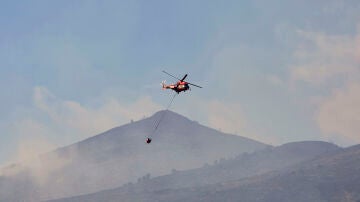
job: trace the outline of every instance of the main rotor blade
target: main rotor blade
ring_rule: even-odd
[[[188,84],[199,88],[203,88],[202,87],[191,83],[187,82]]]
[[[185,76],[180,80],[183,81],[184,81],[187,76],[187,74],[185,74]]]
[[[178,80],[182,80],[174,76],[163,70],[162,72],[172,77],[177,79]]]

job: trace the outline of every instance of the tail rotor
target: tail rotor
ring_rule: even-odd
[[[166,89],[166,80],[165,80],[161,82],[162,88],[162,89]]]

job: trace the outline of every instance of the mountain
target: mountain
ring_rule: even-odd
[[[184,171],[177,171],[172,174],[153,178],[154,179],[145,178],[141,181],[135,184],[128,184],[119,188],[82,196],[56,200],[53,202],[70,202],[101,201],[105,202],[110,201],[172,201],[237,201],[234,199],[245,199],[240,196],[227,198],[226,194],[222,195],[221,194],[213,196],[216,200],[212,200],[211,194],[215,194],[221,191],[232,191],[237,183],[247,182],[245,187],[256,181],[264,175],[266,179],[276,173],[296,167],[300,165],[305,165],[320,157],[331,156],[343,150],[337,146],[326,142],[310,141],[305,142],[298,142],[285,144],[277,147],[269,147],[261,151],[257,151],[250,154],[247,153],[239,155],[234,158],[217,160],[213,165],[208,165],[200,168]],[[250,196],[256,197],[262,193],[250,192]],[[244,201],[254,201],[249,199]]]
[[[77,143],[64,147],[43,155],[34,169],[28,169],[20,163],[8,167],[2,170],[6,174],[0,177],[0,201],[37,201],[89,193],[116,187],[128,182],[134,182],[144,176],[148,177],[168,174],[173,170],[183,170],[197,168],[221,158],[230,158],[245,152],[258,151],[271,146],[250,139],[235,135],[226,134],[199,124],[171,111],[160,111],[150,117],[115,128]],[[147,146],[144,138],[152,134],[153,142]],[[153,135],[155,123],[163,117],[165,117]]]
[[[191,190],[183,190],[190,198],[183,197],[184,201],[207,201],[211,202],[220,201],[228,201],[232,199],[240,199],[244,201],[289,202],[300,202],[304,201],[313,202],[339,202],[344,201],[356,202],[360,201],[360,145],[358,145],[332,154],[323,156],[282,171],[254,177],[248,179],[235,181]],[[174,197],[177,193],[172,193],[170,197]],[[217,190],[215,193],[213,190]],[[207,193],[205,197],[204,193]]]

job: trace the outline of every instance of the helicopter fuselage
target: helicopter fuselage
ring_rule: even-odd
[[[178,93],[180,93],[180,92],[189,90],[190,88],[188,83],[183,81],[180,81],[175,84],[167,85],[166,86],[163,82],[163,89],[169,89],[173,90]]]

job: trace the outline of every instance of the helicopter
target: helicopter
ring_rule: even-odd
[[[196,85],[189,82],[186,82],[185,80],[187,76],[187,74],[186,73],[182,79],[180,79],[172,75],[165,71],[161,71],[164,73],[178,80],[178,82],[174,84],[166,85],[164,80],[162,83],[162,88],[165,89],[169,89],[173,90],[177,93],[179,94],[179,93],[184,91],[190,90],[190,86],[188,85],[196,86],[194,87],[203,88],[200,86]]]
[[[190,85],[200,88],[202,88],[202,87],[185,81],[187,75],[186,73],[182,79],[180,79],[172,75],[165,71],[161,71],[166,74],[178,80],[178,82],[174,84],[166,85],[164,80],[162,83],[162,88],[165,89],[170,89],[175,91],[175,92],[166,110],[168,110],[172,103],[176,95],[180,93],[180,92],[184,92],[191,89],[190,88],[189,84]],[[155,130],[154,128],[153,134],[156,131],[162,119],[164,118],[165,114],[165,112],[156,123]],[[152,138],[148,137],[146,139],[146,143],[149,144],[152,142]]]

